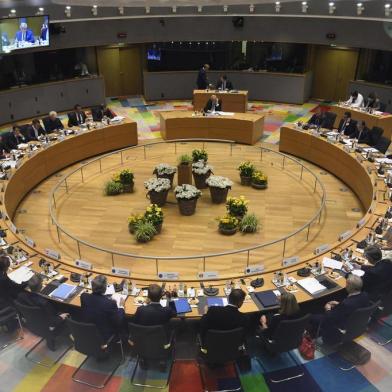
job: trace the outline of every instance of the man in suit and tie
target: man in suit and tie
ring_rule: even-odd
[[[231,81],[229,81],[226,75],[222,75],[217,83],[216,87],[217,87],[218,90],[231,90],[233,89],[233,85],[232,85]]]
[[[355,130],[349,137],[353,139],[357,139],[359,143],[369,144],[370,140],[370,131],[366,125],[365,121],[358,121],[357,126],[356,124]]]
[[[75,126],[79,126],[85,123],[87,117],[85,113],[82,109],[81,105],[77,104],[74,108],[74,112],[68,113],[68,126],[71,127]]]
[[[207,113],[212,113],[218,111],[222,111],[222,107],[221,102],[216,95],[212,95],[210,99],[207,102],[204,108],[204,112]]]
[[[105,116],[110,119],[111,119],[115,117],[115,115],[106,105],[102,104],[100,106],[92,108],[91,113],[92,111],[92,115],[93,121],[97,122],[101,122],[104,116],[105,118]]]
[[[347,136],[348,136],[354,133],[356,129],[356,122],[353,121],[351,117],[351,112],[345,112],[344,115],[343,119],[341,119],[338,128],[339,133],[341,133]]]
[[[64,129],[64,126],[61,121],[57,116],[57,114],[54,110],[49,113],[49,116],[43,119],[43,123],[45,128],[46,133],[51,133],[55,131]]]
[[[12,128],[12,132],[9,133],[7,139],[6,143],[7,143],[9,149],[12,150],[17,149],[19,144],[25,143],[28,141],[26,137],[22,134],[20,127],[16,125],[15,124]]]
[[[29,29],[27,24],[26,22],[22,22],[20,25],[20,30],[16,32],[15,37],[15,41],[18,42],[25,42],[34,43],[35,41],[34,35],[32,31],[32,30]]]
[[[207,89],[209,82],[208,83],[207,71],[208,71],[210,67],[209,64],[204,64],[202,68],[199,70],[197,80],[197,87],[200,91],[201,90]]]
[[[39,119],[33,119],[31,124],[27,129],[27,137],[29,141],[36,141],[38,140],[40,136],[45,135],[45,131],[41,125],[41,124]]]
[[[314,128],[322,128],[326,127],[324,126],[326,122],[326,116],[320,106],[318,106],[315,113],[312,115],[307,124],[308,124],[309,127]]]
[[[0,159],[4,159],[6,158],[10,151],[8,146],[4,140],[3,137],[5,136],[1,135],[0,136]]]

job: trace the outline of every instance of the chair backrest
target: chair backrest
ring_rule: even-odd
[[[245,340],[244,337],[244,328],[237,328],[230,330],[208,330],[205,336],[203,344],[203,348],[207,350],[206,357],[207,362],[219,364],[223,364],[227,362],[235,360],[240,357],[241,353],[240,349],[243,345]]]
[[[164,325],[150,326],[145,326],[132,323],[128,323],[129,327],[130,339],[133,343],[133,347],[136,354],[143,359],[165,359],[171,351],[169,345],[169,340],[167,335],[167,331]]]
[[[332,112],[325,112],[325,118],[326,116],[323,126],[324,124],[324,127],[331,130],[334,128],[334,124],[337,116],[337,114]]]
[[[383,136],[381,136],[378,141],[374,148],[381,152],[383,154],[385,154],[387,151],[391,143],[391,140]]]
[[[91,323],[86,323],[73,320],[69,318],[67,322],[68,327],[73,339],[74,345],[75,350],[85,355],[97,357],[102,353],[102,347],[105,343],[97,328],[95,324]]]
[[[284,320],[279,323],[268,345],[268,349],[273,352],[277,353],[281,353],[285,352],[290,351],[299,347],[302,341],[303,335],[307,326],[308,326],[310,317],[308,314],[300,318],[291,320]]]
[[[392,314],[392,290],[390,291],[381,297],[380,304],[379,306],[381,310],[380,317],[384,317],[388,316]]]
[[[385,112],[386,108],[386,104],[382,102],[380,102],[380,110],[381,112]]]
[[[369,136],[369,145],[374,146],[377,144],[383,134],[384,130],[380,127],[374,126],[371,130]]]
[[[32,306],[23,304],[16,300],[14,303],[18,311],[22,316],[25,322],[25,326],[29,331],[38,336],[46,338],[50,332],[50,321],[45,311],[41,308],[37,306]]]
[[[377,307],[379,303],[373,303],[366,307],[357,309],[349,316],[347,320],[345,332],[342,337],[342,342],[348,342],[353,340],[357,338],[365,333],[369,323],[371,315],[373,314]]]

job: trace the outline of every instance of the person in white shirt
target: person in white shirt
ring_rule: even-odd
[[[350,98],[345,102],[346,104],[352,106],[350,107],[355,107],[362,108],[364,105],[364,100],[363,95],[358,92],[359,91],[354,91],[353,93],[352,91]]]

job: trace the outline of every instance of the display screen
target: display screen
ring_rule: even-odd
[[[149,60],[160,61],[161,59],[161,53],[159,49],[148,49],[147,52],[147,59]]]
[[[0,53],[9,53],[17,50],[29,48],[49,46],[49,16],[44,15],[42,16],[38,16],[15,18],[4,19],[0,21],[0,26],[1,42]]]

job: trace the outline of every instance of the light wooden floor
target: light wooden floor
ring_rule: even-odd
[[[248,247],[287,235],[304,225],[314,214],[320,204],[320,187],[314,192],[314,179],[308,174],[304,174],[303,180],[299,181],[300,167],[286,160],[285,169],[281,169],[282,159],[275,154],[265,152],[261,162],[259,152],[252,146],[235,146],[231,157],[229,145],[208,144],[209,161],[214,167],[214,174],[230,177],[235,183],[229,195],[236,196],[245,195],[249,202],[249,210],[261,218],[261,229],[258,233],[245,235],[239,234],[229,237],[218,234],[216,218],[224,213],[225,205],[215,205],[211,203],[208,189],[204,190],[202,198],[198,202],[197,212],[194,216],[186,217],[180,215],[172,193],[168,200],[174,203],[164,206],[165,220],[162,233],[148,244],[137,244],[127,228],[127,218],[130,213],[142,212],[149,203],[145,196],[143,181],[151,176],[155,165],[163,161],[175,165],[177,160],[173,145],[163,144],[147,148],[145,161],[142,148],[124,153],[124,163],[121,167],[118,154],[102,161],[103,172],[99,174],[99,165],[95,163],[84,170],[84,184],[78,172],[69,179],[69,194],[63,189],[56,195],[57,213],[59,223],[76,236],[105,248],[142,255],[163,256],[186,256],[221,252]],[[312,226],[308,242],[304,231],[287,241],[285,257],[309,254],[319,245],[336,241],[338,234],[354,226],[362,215],[361,206],[355,195],[333,176],[310,164],[305,164],[319,176],[327,191],[327,204],[320,223]],[[56,231],[48,216],[48,195],[51,189],[60,179],[58,174],[45,181],[23,201],[16,217],[17,226],[24,229],[26,235],[35,239],[40,246],[59,249],[64,257],[78,258],[76,243],[63,235],[58,244]],[[135,193],[111,197],[104,196],[102,190],[104,182],[116,171],[123,167],[132,168],[136,177]],[[240,185],[237,167],[242,160],[250,160],[269,175],[269,188],[263,192]],[[222,276],[243,272],[248,261],[246,252],[222,257],[215,257],[206,261],[206,270],[219,271]],[[203,267],[203,259],[189,260],[182,259],[175,261],[159,261],[159,271],[178,271],[183,278],[194,278]],[[277,268],[282,261],[283,245],[281,243],[250,252],[249,264],[263,263],[268,268]],[[114,260],[115,265],[131,269],[133,275],[147,277],[156,273],[155,260],[132,259],[116,256]],[[107,270],[113,264],[110,255],[92,250],[81,245],[81,258],[92,262],[97,269]],[[177,144],[177,155],[190,152],[194,147],[201,147],[201,143]]]

